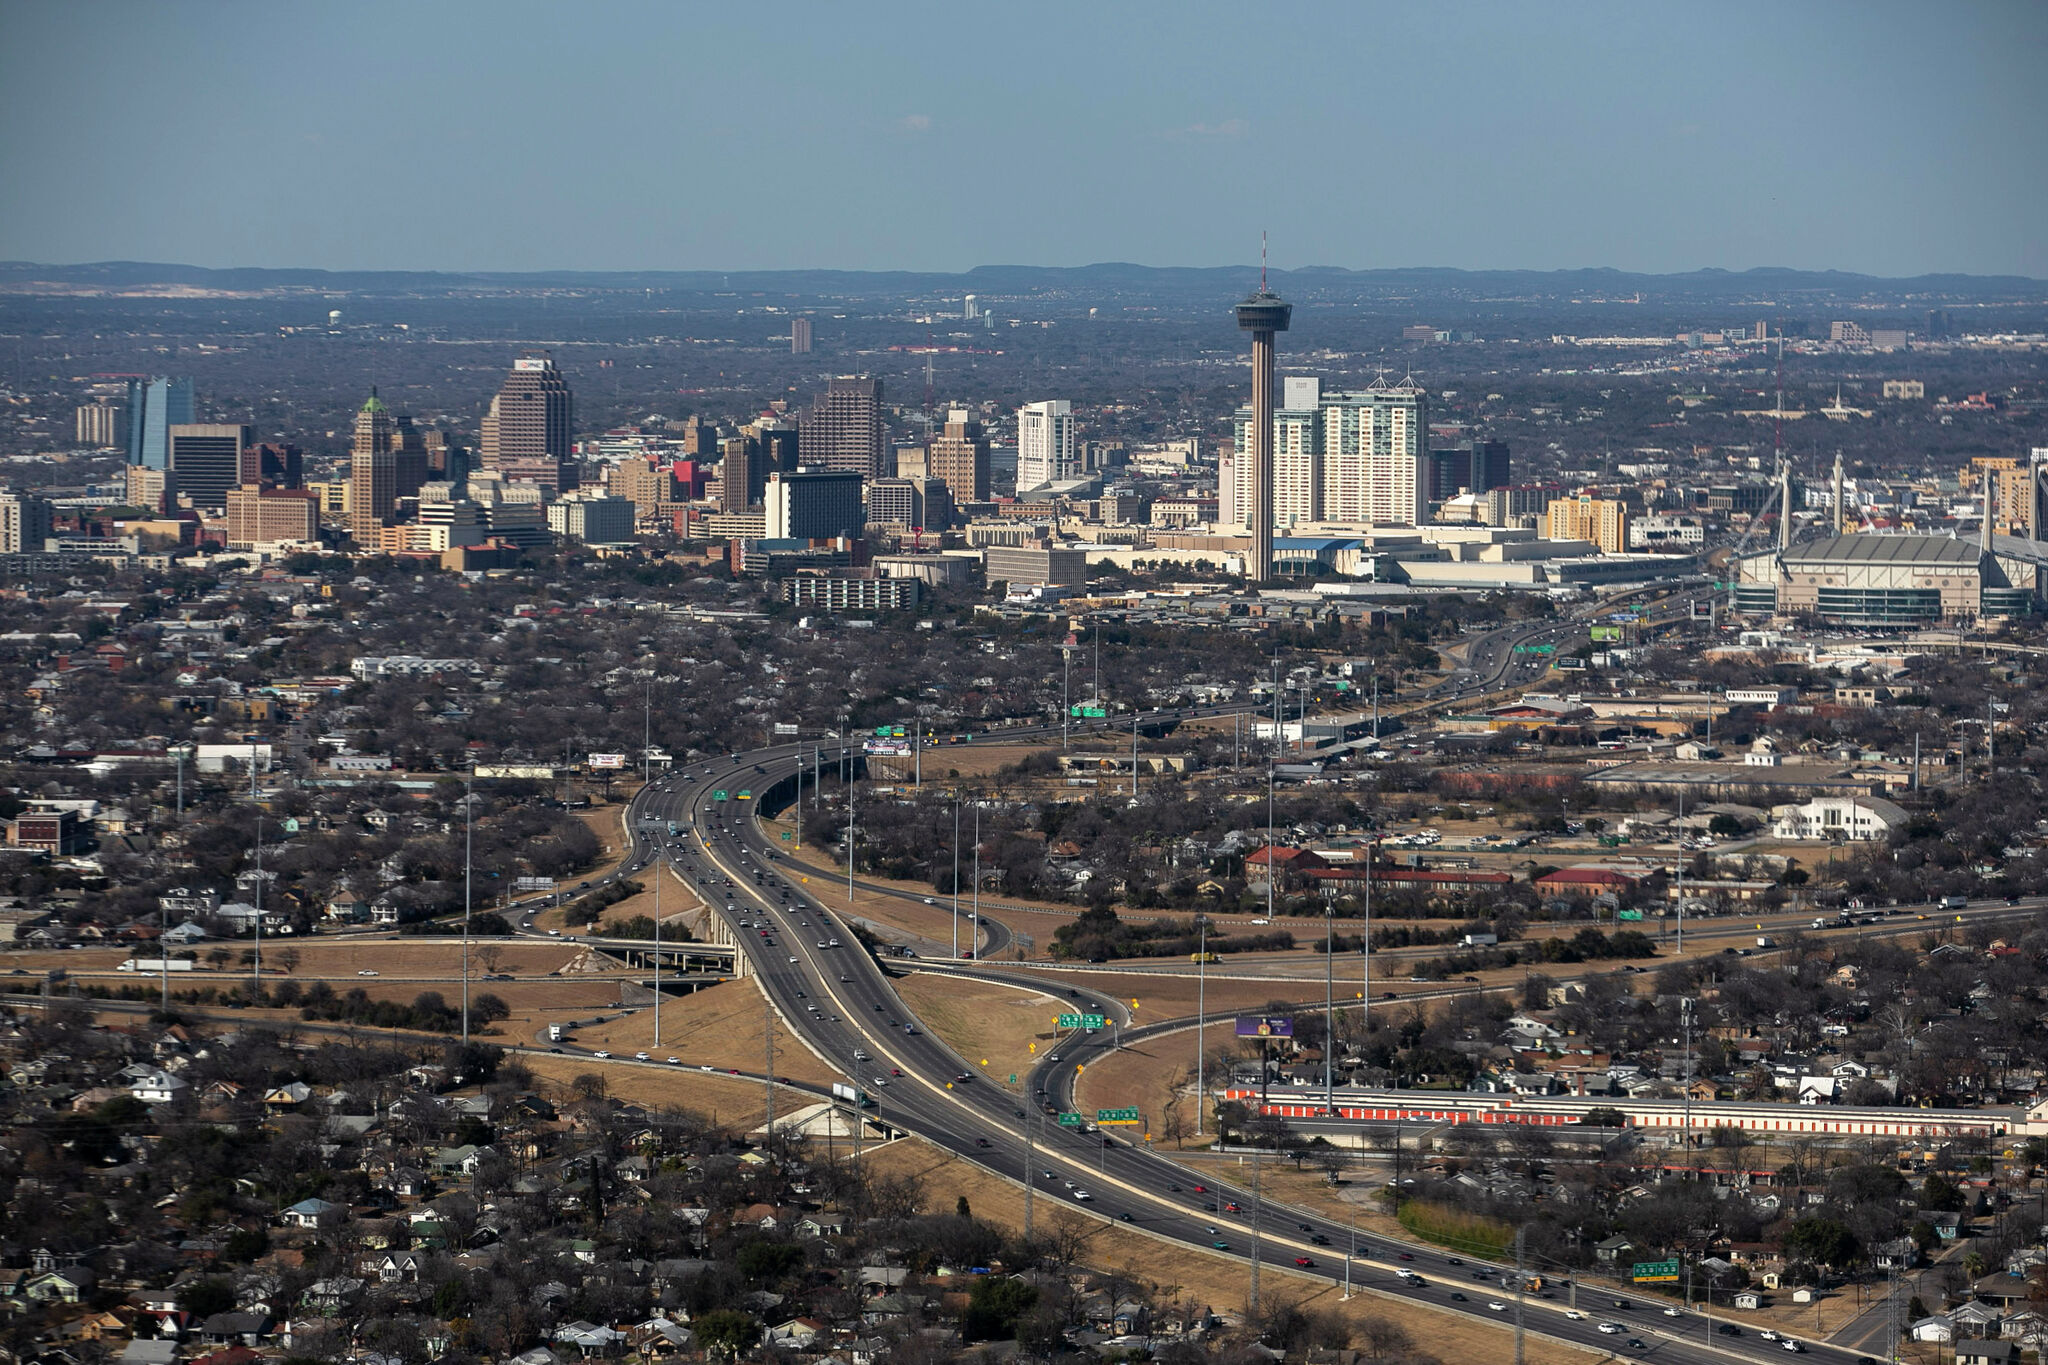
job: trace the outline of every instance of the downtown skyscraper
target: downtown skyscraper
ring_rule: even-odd
[[[864,479],[882,476],[887,455],[887,432],[883,409],[883,383],[878,377],[849,375],[834,377],[803,418],[798,444],[801,463],[804,467],[859,473]]]
[[[168,470],[170,462],[170,426],[191,424],[196,420],[193,381],[188,378],[132,378],[128,383],[128,464],[160,471]]]
[[[552,494],[574,489],[578,482],[572,443],[574,408],[572,391],[547,351],[521,352],[481,423],[479,465],[510,478],[531,481]]]

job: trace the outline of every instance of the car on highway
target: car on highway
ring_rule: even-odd
[[[1506,1311],[1507,1306],[1503,1301],[1497,1300],[1490,1300],[1487,1304],[1488,1311],[1498,1312],[1502,1312]]]
[[[1643,1339],[1631,1337],[1624,1344],[1627,1349],[1639,1351],[1647,1350],[1647,1344]]]
[[[377,977],[379,974],[376,970],[364,969],[355,973],[360,977]]]
[[[1768,1341],[1775,1341],[1779,1340],[1779,1335],[1775,1330],[1768,1328],[1764,1328],[1759,1334],[1762,1339]]]
[[[610,1059],[611,1055],[608,1051],[601,1050],[594,1052],[593,1056],[599,1059]]]
[[[681,1059],[677,1057],[671,1056],[665,1059],[666,1064],[671,1065],[683,1065]]]
[[[878,1087],[886,1087],[888,1083],[887,1079],[882,1077],[877,1076],[872,1078],[872,1084]]]
[[[1675,1306],[1668,1306],[1662,1310],[1662,1315],[1671,1318],[1679,1318],[1683,1316],[1682,1310]]]
[[[1720,1334],[1733,1337],[1739,1337],[1741,1333],[1740,1329],[1732,1324],[1724,1323],[1717,1325],[1715,1331]]]
[[[983,1149],[988,1149],[992,1147],[992,1143],[987,1139],[977,1137],[975,1141],[977,1147]]]
[[[1229,1250],[1229,1244],[1223,1240],[1216,1240],[1211,1243],[1213,1249],[1226,1251]]]
[[[1792,1353],[1804,1353],[1803,1343],[1791,1338],[1785,1338],[1781,1340],[1781,1348]]]
[[[645,1062],[651,1060],[650,1054],[644,1051],[637,1051],[634,1056],[634,1060]]]
[[[1309,1238],[1312,1244],[1320,1246],[1330,1246],[1330,1241],[1328,1237],[1319,1233],[1312,1233]]]
[[[1461,1292],[1454,1291],[1448,1296],[1452,1301],[1463,1302],[1468,1301],[1467,1296]]]
[[[1564,1316],[1569,1320],[1584,1320],[1587,1316],[1585,1313],[1575,1309],[1570,1309],[1565,1312]]]
[[[1299,1267],[1306,1268],[1313,1268],[1316,1264],[1313,1258],[1306,1256],[1299,1256],[1294,1259],[1294,1264]]]
[[[1597,1330],[1604,1334],[1615,1335],[1620,1334],[1626,1330],[1621,1323],[1610,1321],[1603,1321],[1597,1325]]]

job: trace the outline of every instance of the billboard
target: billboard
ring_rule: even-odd
[[[864,753],[875,756],[908,757],[913,754],[913,746],[908,740],[892,739],[869,739],[863,744]]]
[[[778,738],[785,737],[796,737],[799,732],[799,728],[796,724],[786,723],[774,723],[773,728],[773,736]]]
[[[1238,1016],[1235,1021],[1235,1036],[1264,1038],[1271,1037],[1292,1039],[1293,1035],[1293,1021],[1289,1018],[1257,1016]]]
[[[1595,643],[1618,643],[1622,641],[1623,632],[1621,627],[1612,625],[1595,625],[1590,628],[1590,642]]]
[[[593,769],[621,769],[625,766],[626,756],[621,753],[589,753],[587,757],[587,766]]]
[[[543,781],[553,781],[558,774],[552,766],[507,764],[503,765],[477,765],[473,770],[474,777],[481,779],[519,779]]]

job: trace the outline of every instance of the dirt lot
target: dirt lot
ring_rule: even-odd
[[[759,1074],[766,1064],[764,1038],[767,1025],[762,993],[749,979],[704,988],[685,998],[668,1000],[663,1004],[661,1042],[656,1045],[652,1008],[642,1008],[629,1015],[576,1031],[577,1044],[630,1057],[635,1051],[646,1050],[658,1057],[676,1056],[690,1065],[705,1064]],[[777,1020],[775,1026],[775,1069],[778,1077],[823,1085],[842,1077],[824,1064]]]
[[[1152,1286],[1157,1297],[1167,1303],[1191,1298],[1223,1315],[1242,1315],[1249,1277],[1241,1261],[1164,1242],[1108,1221],[1053,1208],[1036,1200],[1035,1231],[1068,1222],[1082,1239],[1081,1262],[1092,1267],[1114,1271]],[[1262,1272],[1263,1295],[1284,1295],[1315,1311],[1337,1311],[1359,1323],[1371,1317],[1391,1319],[1407,1327],[1422,1348],[1448,1361],[1493,1361],[1511,1358],[1513,1334],[1389,1295],[1361,1289],[1348,1303],[1341,1300],[1341,1286],[1270,1264]],[[1016,1186],[918,1140],[906,1140],[870,1152],[865,1159],[882,1171],[914,1181],[924,1193],[923,1210],[943,1213],[965,1196],[974,1215],[1019,1232],[1023,1225],[1023,1196]],[[1598,1354],[1530,1339],[1525,1358],[1540,1365],[1582,1365],[1601,1358]]]
[[[896,983],[898,992],[930,1030],[996,1083],[1021,1092],[1029,1070],[1054,1037],[1052,1016],[1058,1012],[1058,1003],[1048,996],[1006,986],[927,973],[915,973]],[[1006,1079],[1013,1074],[1019,1078],[1014,1086]]]

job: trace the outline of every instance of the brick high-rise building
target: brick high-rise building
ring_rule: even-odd
[[[836,376],[806,414],[799,437],[803,467],[858,473],[863,479],[882,475],[887,451],[886,425],[883,413],[883,387],[881,379],[870,376]]]
[[[229,550],[246,549],[277,542],[317,542],[320,518],[320,495],[312,490],[274,489],[251,484],[229,490],[226,496],[226,543]]]
[[[1626,504],[1620,501],[1599,499],[1586,493],[1552,500],[1546,510],[1544,536],[1551,540],[1581,540],[1593,543],[1605,554],[1622,554],[1628,550],[1628,514]]]
[[[572,449],[573,397],[568,384],[546,351],[527,351],[515,358],[513,367],[481,423],[480,467],[501,471],[509,477],[530,480],[552,494],[576,487],[577,471]]]
[[[729,512],[741,512],[760,505],[769,471],[764,467],[761,445],[751,437],[743,435],[725,439],[720,444],[722,458],[720,470],[721,486],[720,509]]]
[[[348,525],[359,546],[367,548],[375,543],[378,529],[392,521],[397,499],[396,431],[391,413],[373,391],[356,416],[352,441]]]
[[[932,438],[927,447],[926,475],[946,484],[956,502],[984,502],[990,495],[990,447],[980,423],[972,419],[967,409],[952,409],[942,433]]]

